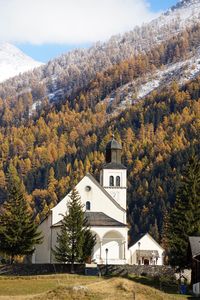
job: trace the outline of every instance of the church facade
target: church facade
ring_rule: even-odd
[[[81,181],[75,187],[79,194],[92,232],[96,235],[96,242],[92,256],[92,261],[98,264],[124,264],[133,263],[131,256],[135,254],[128,250],[128,232],[126,211],[127,205],[127,172],[126,168],[121,162],[122,147],[114,138],[106,145],[106,162],[102,167],[100,174],[100,183],[90,174],[85,175]],[[44,238],[42,244],[36,246],[32,259],[32,263],[56,263],[52,249],[54,249],[57,242],[57,235],[60,230],[63,216],[67,211],[67,204],[69,200],[69,193],[53,208],[47,218],[38,226]]]
[[[92,262],[93,261],[99,264],[124,264],[128,263],[129,256],[128,249],[128,232],[126,214],[127,169],[121,162],[121,157],[122,147],[114,138],[106,145],[106,162],[100,173],[100,184],[92,175],[87,174],[75,187],[81,197],[81,201],[85,209],[85,213],[92,231],[96,236],[96,244],[93,250]],[[60,229],[62,219],[67,210],[67,204],[69,200],[69,192],[52,210],[48,217],[40,224],[39,229],[42,233],[43,237],[43,244],[37,245],[32,260],[33,263],[54,263],[55,261],[52,250],[54,249],[57,241],[57,235]]]

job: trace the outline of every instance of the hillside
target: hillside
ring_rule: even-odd
[[[36,61],[35,61],[30,57],[24,54],[24,53],[14,46],[8,43],[0,43],[0,71],[1,69],[0,78],[0,82],[2,82],[21,73],[32,70],[36,68],[43,64]]]
[[[139,233],[149,231],[158,241],[161,237],[164,215],[174,202],[179,179],[188,159],[192,152],[200,153],[200,100],[199,54],[200,24],[195,14],[200,12],[199,1],[182,1],[158,19],[123,36],[113,37],[108,43],[96,45],[88,50],[77,50],[61,57],[29,73],[20,75],[0,85],[0,156],[0,202],[6,199],[6,180],[5,175],[10,161],[15,165],[26,187],[28,201],[35,217],[38,222],[44,218],[48,212],[85,173],[90,172],[98,179],[100,167],[104,161],[105,146],[113,131],[118,140],[123,143],[123,160],[128,169],[128,209],[130,229],[130,240],[135,239]],[[179,19],[179,13],[183,19],[181,23]],[[152,44],[152,35],[155,40]]]
[[[19,173],[23,178],[29,194],[28,199],[36,217],[43,218],[50,208],[61,199],[73,183],[77,183],[80,178],[87,172],[91,172],[98,178],[99,170],[104,160],[105,145],[114,130],[117,138],[123,142],[123,159],[128,168],[129,214],[131,229],[131,236],[135,237],[137,233],[159,229],[161,232],[163,215],[173,202],[178,180],[186,162],[193,149],[199,154],[199,136],[200,130],[199,118],[200,104],[199,100],[200,88],[200,79],[198,78],[181,89],[174,83],[168,90],[153,94],[123,112],[116,118],[106,121],[106,107],[101,104],[97,104],[94,113],[89,109],[81,112],[69,109],[68,105],[62,105],[59,111],[52,110],[48,113],[42,110],[40,118],[36,121],[29,120],[25,126],[6,126],[6,132],[2,126],[1,131],[1,152],[2,162],[4,166],[0,174],[0,179],[2,198],[5,193],[5,173],[9,162],[13,161]],[[155,237],[160,238],[155,230]]]
[[[193,27],[199,23],[200,4],[199,0],[191,0],[189,1],[181,1],[174,7],[153,21],[140,27],[136,27],[131,31],[123,35],[113,36],[107,43],[97,43],[88,50],[82,49],[78,49],[49,62],[47,64],[28,74],[22,74],[0,85],[0,97],[4,98],[10,96],[16,97],[16,90],[18,96],[28,92],[32,92],[34,102],[48,97],[50,101],[62,100],[64,98],[74,98],[77,92],[84,88],[95,77],[98,72],[103,72],[112,66],[130,58],[149,52],[157,46],[175,37],[180,33]]]
[[[165,293],[158,290],[132,281],[124,278],[102,278],[72,275],[60,275],[56,274],[51,276],[34,276],[18,278],[16,277],[0,277],[0,300],[12,299],[14,300],[29,299],[46,300],[44,299],[53,300],[83,299],[85,300],[89,299],[104,300],[133,299],[133,295],[135,295],[136,299],[145,300],[171,300],[175,299],[180,300],[185,299],[185,296],[177,295],[175,291],[172,295]]]

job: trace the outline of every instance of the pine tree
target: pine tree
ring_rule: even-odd
[[[159,236],[159,232],[157,223],[157,219],[155,219],[155,223],[153,225],[151,224],[149,229],[149,233],[158,243],[160,238]]]
[[[88,261],[88,260],[91,256],[92,255],[92,251],[96,243],[96,237],[91,231],[87,223],[88,223],[86,219],[85,220],[84,236],[83,251],[83,255],[82,253],[83,260],[84,262]]]
[[[169,219],[170,222],[169,227],[169,234],[168,232],[169,239],[170,255],[169,259],[171,264],[175,266],[179,266],[181,268],[187,266],[187,257],[188,237],[194,235],[200,235],[200,170],[200,160],[196,157],[192,157],[189,162],[189,164],[184,174],[182,179],[181,184],[177,193],[176,199],[174,207],[171,212]]]
[[[64,216],[62,221],[61,230],[57,237],[57,245],[53,251],[56,260],[63,263],[67,262],[71,263],[71,272],[75,271],[74,270],[74,262],[78,262],[85,261],[91,254],[94,244],[94,238],[87,224],[87,221],[84,216],[83,206],[81,203],[81,199],[76,189],[72,189],[70,196],[70,200],[67,205],[68,210]]]
[[[169,241],[168,237],[169,229],[169,214],[167,210],[165,210],[163,214],[162,233],[161,231],[161,246],[162,246],[164,250],[165,248],[165,253],[164,260],[165,264],[168,264],[169,248]]]
[[[34,246],[42,241],[40,234],[37,230],[37,227],[33,220],[32,216],[29,210],[24,194],[24,187],[20,179],[14,166],[11,163],[9,166],[7,179],[8,181],[8,198],[2,206],[2,210],[0,216],[0,250],[11,257],[11,262],[13,262],[16,255],[27,255],[32,254],[34,250]]]

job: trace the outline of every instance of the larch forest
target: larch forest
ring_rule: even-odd
[[[106,144],[113,133],[118,141],[123,144],[123,163],[128,167],[128,217],[130,241],[134,240],[141,232],[149,232],[157,241],[161,242],[164,223],[164,216],[174,204],[182,173],[190,156],[195,153],[200,154],[200,76],[196,76],[182,85],[178,76],[172,76],[167,82],[141,98],[137,97],[137,85],[142,84],[156,72],[171,64],[175,64],[188,59],[198,51],[200,36],[200,22],[192,26],[179,31],[174,36],[170,34],[178,24],[166,28],[170,37],[163,36],[160,43],[155,44],[148,39],[146,44],[142,45],[143,37],[152,37],[156,25],[138,28],[123,37],[112,38],[104,47],[98,44],[88,50],[77,50],[30,72],[15,77],[0,84],[0,202],[2,203],[7,197],[6,173],[10,162],[16,167],[18,174],[23,181],[26,191],[26,200],[38,224],[44,218],[52,207],[62,199],[71,188],[88,172],[99,178],[99,171],[105,159],[104,154]],[[121,103],[129,95],[129,105],[119,108]]]

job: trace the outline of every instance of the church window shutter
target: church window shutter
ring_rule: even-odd
[[[87,201],[86,204],[86,210],[90,210],[91,209],[91,205],[90,201]]]
[[[118,186],[119,188],[120,184],[120,176],[117,176],[116,179],[116,186]]]
[[[114,186],[114,177],[112,176],[110,176],[110,186]]]

